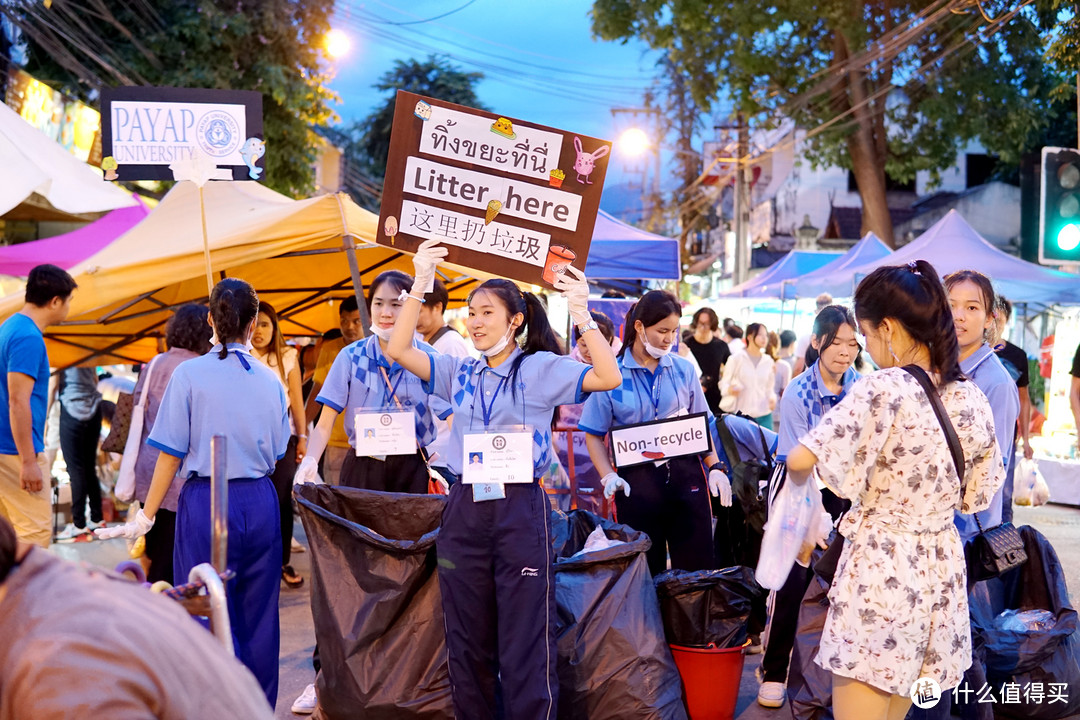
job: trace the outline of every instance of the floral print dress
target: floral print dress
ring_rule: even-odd
[[[967,514],[986,508],[1006,475],[995,437],[991,409],[983,393],[970,381],[952,382],[940,396],[964,450],[966,462],[963,498],[947,439],[919,382],[899,367],[868,374],[800,441],[817,456],[816,474],[834,493],[853,502],[838,531],[848,539],[829,593],[830,604],[816,663],[837,675],[852,678],[893,694],[908,695],[913,682],[922,677],[934,678],[945,690],[958,685],[972,658],[964,553],[954,522],[954,509]]]

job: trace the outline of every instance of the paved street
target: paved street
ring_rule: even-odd
[[[291,702],[313,678],[311,659],[314,638],[307,583],[295,591],[282,586],[280,605],[282,630],[279,700],[276,715],[280,719],[297,717],[290,712]],[[1080,545],[1080,508],[1056,505],[1049,505],[1039,508],[1016,507],[1014,520],[1017,525],[1033,525],[1049,538],[1057,550],[1065,568],[1074,605],[1080,596],[1080,561],[1075,554]],[[786,706],[778,711],[762,708],[755,702],[758,685],[753,673],[761,661],[761,655],[746,657],[736,714],[739,720],[786,720],[791,716]],[[53,545],[53,551],[65,558],[83,560],[111,568],[126,558],[125,546],[121,540]],[[293,566],[307,579],[310,575],[310,554],[306,553],[293,554]],[[298,521],[295,527],[296,536],[304,544],[303,527]]]

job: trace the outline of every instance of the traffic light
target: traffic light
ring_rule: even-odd
[[[1039,261],[1044,264],[1053,265],[1080,264],[1080,150],[1061,148],[1044,147],[1042,152],[1040,195],[1039,248]]]

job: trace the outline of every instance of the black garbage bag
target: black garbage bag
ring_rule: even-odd
[[[830,584],[815,573],[801,603],[796,633],[789,665],[787,684],[787,693],[793,720],[832,720],[832,674],[815,663],[829,606],[828,593]],[[822,556],[822,550],[815,549],[811,560],[812,566]]]
[[[983,644],[988,682],[994,687],[995,711],[996,715],[1038,720],[1054,720],[1080,713],[1080,644],[1075,633],[1078,621],[1077,611],[1071,606],[1063,568],[1054,549],[1043,535],[1029,526],[1019,528],[1028,556],[1027,562],[997,578],[977,583],[971,592],[970,603],[973,630],[976,645]],[[1006,610],[1044,610],[1053,615],[1053,623],[1042,629],[1012,629],[1002,626],[999,616]],[[1002,701],[1007,682],[1019,686],[1020,692]],[[1027,691],[1033,683],[1042,693],[1032,696]]]
[[[645,554],[652,543],[645,534],[579,509],[568,514],[553,510],[552,519],[556,586],[559,693],[558,717],[562,720],[626,720],[652,718],[664,720],[686,720],[681,681],[664,636],[662,621]],[[587,537],[599,524],[608,538],[624,542],[613,547],[572,557],[583,548]]]
[[[755,580],[753,570],[743,565],[719,570],[686,571],[675,569],[667,571],[654,578],[667,640],[671,644],[692,647],[705,647],[730,648],[742,646],[747,639],[749,618],[753,599],[764,592]]]
[[[317,680],[318,707],[315,719],[453,719],[440,591],[436,571],[435,543],[445,501],[444,496],[385,493],[322,485],[300,485],[294,490],[311,551],[311,604],[322,669]]]

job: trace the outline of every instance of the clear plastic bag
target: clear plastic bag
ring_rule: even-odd
[[[1015,473],[1013,500],[1014,504],[1022,506],[1038,506],[1048,503],[1050,494],[1049,488],[1038,467],[1037,461],[1031,459],[1023,458],[1019,460]]]
[[[994,620],[995,627],[1003,631],[1020,633],[1045,632],[1053,629],[1056,619],[1053,613],[1048,610],[1038,609],[1021,611],[1014,609],[1007,609],[998,615]]]
[[[768,520],[765,525],[759,558],[755,576],[759,584],[771,590],[779,590],[786,581],[797,558],[807,541],[809,532],[817,521],[822,506],[820,492],[810,479],[800,486],[787,479],[778,491],[769,509]]]

